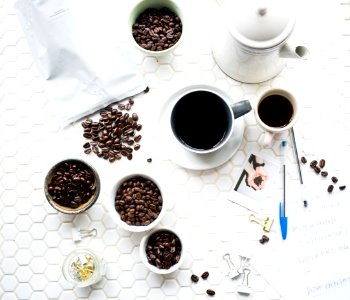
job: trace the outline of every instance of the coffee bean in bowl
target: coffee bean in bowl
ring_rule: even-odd
[[[99,195],[100,189],[100,182],[99,175],[93,167],[84,161],[77,159],[69,159],[59,162],[50,169],[45,178],[44,189],[45,195],[48,201],[54,208],[60,212],[68,214],[77,214],[85,211],[91,207],[96,201]]]
[[[184,260],[185,256],[183,241],[175,230],[165,227],[163,228],[155,228],[142,238],[140,245],[140,256],[142,261],[150,271],[159,274],[167,274],[171,273],[175,271],[180,267]]]
[[[183,38],[183,16],[181,11],[177,4],[171,0],[142,0],[131,11],[129,18],[129,25],[131,29],[132,40],[136,47],[138,48],[146,54],[154,56],[160,56],[168,53],[177,47]]]
[[[151,176],[139,173],[134,173],[126,175],[117,181],[113,187],[111,195],[111,208],[112,216],[116,223],[124,229],[133,232],[141,232],[149,230],[156,226],[158,224],[165,213],[165,205],[162,191],[158,180],[154,179],[155,176]]]

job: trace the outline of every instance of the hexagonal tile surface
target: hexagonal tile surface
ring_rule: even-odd
[[[142,122],[140,150],[133,152],[133,160],[124,159],[111,163],[92,154],[86,155],[83,151],[83,128],[78,120],[64,129],[57,124],[55,101],[46,86],[46,82],[33,56],[11,0],[0,0],[0,258],[0,297],[7,300],[14,299],[147,299],[158,300],[209,299],[206,290],[210,288],[216,291],[215,299],[248,299],[237,292],[242,281],[242,275],[236,281],[227,277],[227,265],[223,258],[224,253],[236,255],[246,247],[259,255],[251,259],[251,266],[261,257],[269,258],[264,263],[274,271],[270,258],[275,258],[280,239],[276,210],[269,210],[277,195],[282,195],[282,181],[276,176],[273,189],[266,191],[266,210],[276,219],[270,233],[263,232],[258,225],[249,223],[247,209],[227,200],[228,196],[239,197],[231,191],[250,153],[259,153],[277,161],[281,160],[280,141],[287,140],[290,147],[287,152],[287,180],[294,200],[299,181],[291,134],[287,131],[274,136],[271,145],[263,146],[263,129],[258,126],[253,111],[244,116],[244,134],[238,150],[225,162],[217,168],[201,170],[185,169],[171,160],[164,148],[159,115],[169,103],[169,93],[190,84],[210,84],[226,92],[234,102],[248,98],[255,107],[260,94],[275,86],[292,90],[298,97],[300,114],[295,128],[300,154],[312,159],[327,158],[327,171],[339,177],[339,184],[346,184],[343,173],[350,165],[346,158],[349,151],[350,82],[349,77],[349,3],[328,0],[316,5],[311,2],[303,3],[295,33],[305,46],[316,49],[311,60],[288,60],[282,72],[270,80],[255,84],[242,83],[231,78],[221,70],[212,52],[213,37],[222,35],[222,30],[217,30],[216,1],[183,1],[178,5],[186,14],[185,26],[186,36],[178,48],[164,56],[144,55],[125,41],[124,59],[134,63],[150,89],[147,94],[133,96],[134,106],[126,113]],[[142,262],[139,253],[139,245],[144,233],[132,233],[117,226],[109,212],[113,180],[130,171],[158,174],[164,184],[164,196],[169,202],[165,216],[159,225],[176,229],[184,240],[185,260],[179,270],[169,275],[160,275],[150,272]],[[61,214],[48,204],[43,189],[45,176],[52,165],[65,158],[77,158],[85,160],[95,167],[101,179],[101,188],[98,201],[92,208],[78,215]],[[67,282],[62,275],[63,259],[74,250],[87,247],[96,252],[103,266],[102,280],[90,287],[78,288]],[[118,2],[115,10],[108,12],[100,4],[92,20],[112,28],[113,44],[123,41],[125,24],[132,3],[122,5]],[[253,291],[251,298],[265,300],[285,299],[269,281],[253,267],[250,279]],[[317,198],[331,180],[317,177],[312,169],[301,166],[308,186],[317,185]],[[66,8],[60,4],[50,16],[54,25],[69,15],[69,3]],[[95,83],[102,89],[90,92],[114,98],[103,91],[103,79],[96,74]],[[326,196],[335,206],[341,194],[337,187],[335,194]],[[263,245],[258,242],[263,233],[269,235],[271,241]],[[61,53],[80,59],[66,47]],[[104,117],[95,112],[89,116],[96,121]],[[309,214],[317,203],[310,197]],[[191,274],[199,275],[198,283],[191,282]],[[93,230],[97,233],[93,236],[84,236],[86,230]],[[321,34],[319,39],[311,30],[316,26]],[[209,270],[210,276],[205,280],[199,276]],[[79,240],[72,240],[76,231],[82,235]],[[64,73],[64,60],[56,72]],[[81,78],[81,85],[90,84],[86,78]],[[50,53],[51,49],[42,49],[42,54]],[[140,209],[143,203],[138,203],[133,209]],[[296,209],[301,217],[303,206]],[[210,160],[211,156],[203,156],[199,159]],[[310,26],[310,14],[314,25]],[[345,262],[350,255],[346,251]],[[100,137],[99,144],[106,142]]]

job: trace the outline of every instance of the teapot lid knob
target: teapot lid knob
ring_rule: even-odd
[[[265,8],[261,8],[258,10],[258,14],[261,16],[262,16],[266,15],[267,11],[267,9]]]

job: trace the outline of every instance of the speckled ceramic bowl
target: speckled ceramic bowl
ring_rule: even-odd
[[[77,159],[67,159],[62,161],[61,161],[54,165],[49,171],[46,176],[44,184],[44,189],[45,195],[50,205],[58,211],[67,214],[78,214],[83,212],[90,208],[96,201],[99,195],[100,191],[100,179],[98,174],[96,170],[90,165],[84,161]],[[94,182],[90,183],[95,187],[93,194],[91,194],[87,201],[83,202],[75,208],[69,207],[70,206],[65,206],[55,201],[54,197],[52,191],[51,193],[49,187],[51,183],[53,178],[57,174],[58,170],[65,164],[79,164],[86,170],[90,172],[93,176]]]

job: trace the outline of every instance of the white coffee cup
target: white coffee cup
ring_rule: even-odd
[[[263,135],[259,141],[264,147],[270,146],[273,138],[275,134],[282,133],[292,128],[296,123],[299,113],[297,100],[294,95],[285,89],[277,88],[272,88],[261,95],[258,99],[254,111],[257,123],[264,131]]]
[[[242,100],[233,104],[228,94],[221,90],[213,86],[207,85],[200,85],[196,86],[188,86],[177,99],[172,109],[170,118],[171,130],[175,139],[185,149],[193,153],[200,154],[207,154],[218,150],[226,144],[234,133],[234,129],[235,119],[239,118],[251,111],[252,107],[248,100]]]

